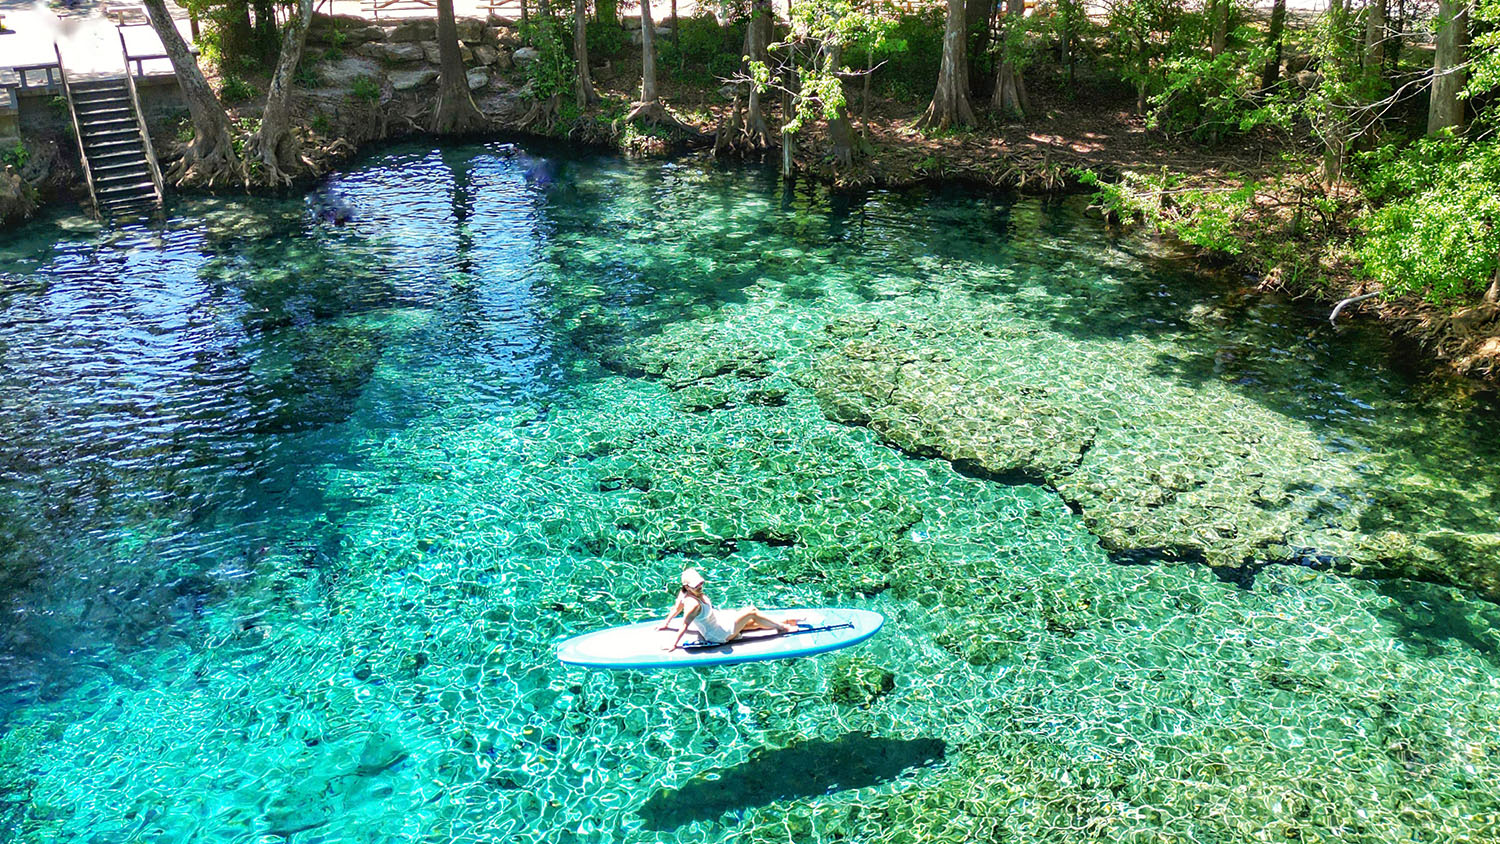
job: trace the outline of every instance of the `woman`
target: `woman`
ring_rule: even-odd
[[[792,618],[778,622],[764,615],[752,606],[736,610],[715,609],[703,591],[704,579],[694,568],[688,568],[683,572],[675,603],[659,630],[669,630],[672,621],[679,614],[683,614],[683,625],[672,645],[666,651],[677,650],[690,625],[695,623],[703,642],[711,644],[723,644],[738,638],[746,630],[772,629],[784,634],[797,628],[798,622]]]

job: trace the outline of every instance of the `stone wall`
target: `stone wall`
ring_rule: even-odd
[[[368,96],[369,84],[394,92],[414,92],[436,85],[440,61],[435,19],[407,19],[381,24],[350,16],[316,15],[310,28],[305,60],[324,91],[344,89],[354,95]],[[464,18],[456,20],[461,52],[471,90],[478,91],[489,87],[500,73],[513,69],[518,61],[523,63],[536,57],[534,52],[522,47],[513,25],[507,22]]]

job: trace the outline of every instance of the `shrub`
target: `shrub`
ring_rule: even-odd
[[[744,23],[722,26],[713,14],[701,13],[689,18],[679,18],[675,43],[670,39],[661,39],[658,43],[662,63],[674,69],[679,78],[702,83],[732,76],[738,71],[741,63],[740,52],[744,36]]]
[[[258,93],[254,86],[237,76],[227,75],[221,79],[220,96],[227,102],[242,102],[254,98]]]
[[[30,159],[30,150],[18,139],[13,146],[0,154],[0,164],[11,166],[20,171]]]
[[[1401,151],[1379,150],[1363,163],[1370,168],[1365,185],[1371,198],[1385,203],[1357,218],[1361,231],[1356,253],[1367,272],[1391,294],[1416,294],[1438,304],[1459,302],[1477,297],[1490,285],[1500,264],[1500,141],[1474,142],[1454,138],[1424,139]]]
[[[564,39],[564,22],[557,18],[539,15],[531,19],[530,24],[522,29],[521,37],[537,49],[539,56],[528,68],[528,73],[534,84],[533,91],[536,99],[545,99],[556,94],[566,94],[573,89],[576,76],[576,64],[571,54],[570,45]]]
[[[364,100],[371,103],[378,101],[382,90],[379,85],[372,77],[362,75],[352,80],[351,87],[351,94],[355,99]]]
[[[871,78],[872,86],[883,94],[900,99],[917,99],[930,98],[936,85],[941,59],[945,11],[940,8],[931,8],[917,13],[901,15],[888,39],[902,45],[904,49],[877,56],[877,61],[884,60],[886,64]],[[864,61],[864,55],[855,52],[848,59],[859,67]]]
[[[304,88],[314,88],[321,87],[322,81],[320,76],[316,69],[308,61],[300,63],[294,76],[294,81],[297,86]]]
[[[621,56],[628,41],[627,34],[617,21],[599,20],[587,22],[586,27],[587,47],[591,58],[614,59]]]

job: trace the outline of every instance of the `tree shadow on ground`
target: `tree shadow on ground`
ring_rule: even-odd
[[[659,831],[674,829],[694,821],[715,820],[725,813],[742,811],[781,800],[803,800],[848,789],[859,788],[890,781],[906,771],[938,763],[944,758],[947,746],[941,739],[902,740],[876,737],[854,731],[833,740],[803,741],[781,749],[760,749],[739,766],[707,772],[675,790],[659,789],[638,810],[648,830]]]

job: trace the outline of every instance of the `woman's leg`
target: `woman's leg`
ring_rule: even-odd
[[[745,630],[754,629],[773,629],[782,633],[789,632],[796,627],[796,622],[784,623],[776,621],[753,609],[749,609],[737,616],[732,627],[732,638],[738,638]]]

